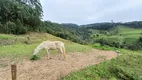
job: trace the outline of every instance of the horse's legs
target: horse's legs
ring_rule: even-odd
[[[62,47],[62,48],[64,59],[66,59],[66,54],[65,47]]]
[[[62,58],[64,56],[64,52],[62,48],[59,49],[62,55]]]
[[[50,59],[49,55],[49,53],[50,55],[49,50],[45,50],[47,51],[48,59],[49,60]]]
[[[60,60],[61,58],[61,53],[60,49],[58,49],[59,57]]]

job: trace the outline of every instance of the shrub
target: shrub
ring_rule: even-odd
[[[99,34],[96,34],[97,37],[99,37]]]
[[[29,59],[32,60],[39,60],[41,58],[39,57],[35,55],[34,55]]]
[[[96,41],[101,44],[103,47],[103,45],[107,45],[108,43],[108,41],[106,39],[102,38]]]
[[[142,43],[142,36],[140,37],[139,38],[137,42],[138,43]]]
[[[114,45],[112,47],[120,48],[120,43],[118,42],[113,42],[112,44]]]

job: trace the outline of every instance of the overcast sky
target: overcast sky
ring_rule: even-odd
[[[68,23],[85,24],[91,23],[104,22],[110,22],[112,19],[115,22],[122,22],[135,21],[142,20],[142,0],[41,0],[41,3],[43,7],[44,16],[43,17],[44,20],[48,20],[53,22],[62,23]]]

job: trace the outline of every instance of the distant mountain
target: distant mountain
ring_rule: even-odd
[[[64,23],[60,24],[63,25],[65,27],[70,27],[74,28],[79,27],[79,25],[71,23]]]
[[[114,28],[115,27],[119,26],[120,25],[125,26],[131,28],[142,28],[142,21],[135,21],[131,22],[127,22],[123,23],[119,22],[115,23],[106,22],[102,23],[94,23],[92,24],[80,25],[89,29],[93,29],[104,30],[109,30]]]

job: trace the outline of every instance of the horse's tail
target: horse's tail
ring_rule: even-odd
[[[62,49],[65,60],[66,58],[66,54],[65,47],[63,45]]]

